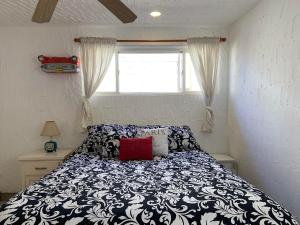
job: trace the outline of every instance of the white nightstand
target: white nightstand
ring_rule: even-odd
[[[231,156],[224,154],[211,154],[211,156],[215,158],[217,161],[218,162],[223,165],[230,170],[235,173],[238,173],[237,164],[236,166],[236,161]]]
[[[20,161],[21,165],[22,187],[23,189],[27,187],[33,183],[34,182],[38,180],[43,176],[49,173],[56,168],[72,153],[74,149],[58,149],[57,152],[49,153],[48,153],[43,150],[38,150],[19,156],[18,159]]]

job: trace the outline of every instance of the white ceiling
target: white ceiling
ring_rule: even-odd
[[[145,25],[156,26],[226,26],[231,24],[255,5],[260,0],[121,0],[138,15],[138,19],[132,24],[141,26]],[[105,8],[96,0],[59,0],[58,4],[51,21],[50,24],[55,25],[120,25],[121,23]],[[31,18],[38,0],[0,0],[0,25],[8,26],[13,25],[35,25],[31,22]],[[158,10],[162,12],[161,18],[153,18],[148,14],[154,10]]]

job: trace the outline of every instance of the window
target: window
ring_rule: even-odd
[[[178,92],[178,81],[180,78],[180,53],[152,53],[154,54],[142,53],[136,54],[120,53],[119,56],[119,91],[122,92]]]
[[[108,92],[121,93],[175,93],[187,91],[200,91],[200,90],[189,54],[184,53],[180,50],[168,50],[160,49],[156,50],[150,49],[138,49],[136,48],[132,49],[126,48],[128,49],[119,52],[114,55],[108,70],[97,92],[108,93]]]

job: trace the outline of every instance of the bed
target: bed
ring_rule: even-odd
[[[159,157],[150,161],[121,161],[117,159],[103,158],[92,152],[83,152],[75,154],[54,171],[18,194],[0,207],[0,224],[115,224],[147,224],[200,225],[256,224],[277,225],[281,224],[294,225],[299,224],[288,211],[261,191],[245,181],[221,165],[205,151],[197,149],[186,151],[175,151],[164,157]]]

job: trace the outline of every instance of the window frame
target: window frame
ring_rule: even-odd
[[[149,44],[149,45],[138,44],[134,45],[124,44],[120,45],[120,44],[116,46],[116,51],[114,55],[115,59],[115,91],[106,92],[96,91],[95,95],[109,96],[124,95],[143,95],[147,96],[162,95],[179,95],[186,94],[201,93],[201,90],[195,91],[187,90],[186,85],[186,45],[156,45],[158,44],[153,45]],[[177,53],[181,54],[182,65],[181,63],[182,68],[178,68],[178,92],[120,92],[120,81],[119,77],[120,73],[119,66],[119,54],[123,53],[130,54],[149,54],[154,53],[152,54],[169,53]]]

